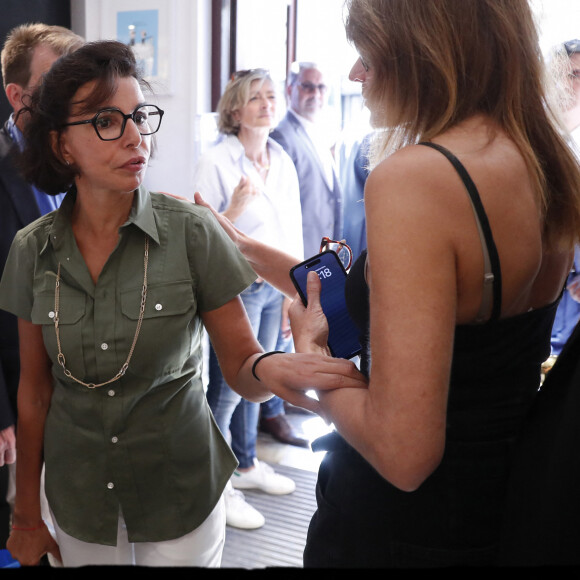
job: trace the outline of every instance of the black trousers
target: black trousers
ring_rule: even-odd
[[[404,492],[394,487],[337,434],[328,435],[320,448],[328,450],[320,468],[316,491],[318,508],[310,523],[304,557],[304,566],[320,568],[427,568],[453,566],[482,566],[493,565],[496,555],[506,479],[504,469],[498,467],[498,457],[505,456],[504,441],[480,445],[449,445],[440,467],[414,492]]]

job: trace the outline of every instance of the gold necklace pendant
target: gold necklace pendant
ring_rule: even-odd
[[[90,389],[101,387],[116,381],[125,375],[134,351],[140,332],[144,315],[146,303],[148,282],[147,278],[149,254],[149,236],[145,235],[144,265],[144,276],[142,289],[140,310],[136,330],[130,350],[126,361],[116,375],[107,381],[97,384],[84,382],[76,378],[72,374],[66,367],[66,360],[61,348],[59,328],[60,287],[60,270],[61,266],[60,261],[58,265],[55,289],[55,299],[54,322],[58,351],[57,360],[63,371],[66,377]]]

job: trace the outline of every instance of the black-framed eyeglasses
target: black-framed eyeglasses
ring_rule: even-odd
[[[147,104],[143,104],[136,107],[132,113],[125,114],[117,108],[112,107],[103,109],[97,112],[91,119],[67,123],[63,126],[70,126],[86,124],[92,124],[98,136],[101,140],[108,141],[119,139],[123,134],[128,120],[132,119],[138,129],[140,134],[144,136],[151,135],[157,132],[160,127],[164,111],[155,105]]]
[[[315,84],[310,82],[305,81],[303,82],[298,83],[301,88],[306,92],[310,93],[314,93],[317,89],[321,92],[319,93],[325,93],[327,89],[327,85],[323,84],[324,83],[319,84]]]
[[[344,241],[337,241],[325,236],[321,239],[320,252],[322,252],[330,250],[335,252],[338,256],[345,269],[348,270],[352,263],[353,253],[349,245]]]
[[[231,77],[231,81],[234,81],[249,75],[254,74],[258,74],[264,76],[269,76],[271,72],[267,69],[261,68],[255,68],[253,69],[249,69],[236,71],[232,73]]]

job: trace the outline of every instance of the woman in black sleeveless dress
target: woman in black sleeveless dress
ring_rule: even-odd
[[[353,265],[346,290],[351,312],[360,327],[362,344],[361,371],[368,376],[368,389],[319,390],[321,413],[334,424],[337,431],[312,445],[327,450],[317,485],[318,509],[311,522],[305,554],[306,567],[407,567],[493,564],[497,547],[512,444],[540,384],[540,365],[550,352],[550,329],[580,230],[580,176],[577,164],[553,118],[543,82],[542,57],[528,0],[347,0],[346,32],[360,54],[349,77],[362,83],[362,93],[377,131],[365,193],[368,251]],[[320,282],[310,273],[307,309],[296,299],[291,309],[295,345],[298,352],[326,352],[326,326],[319,307]],[[284,276],[292,262],[263,249],[222,222],[258,273],[290,294],[294,293]],[[263,358],[255,370],[265,383],[284,382],[285,354]]]

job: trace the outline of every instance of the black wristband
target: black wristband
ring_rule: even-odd
[[[263,354],[257,358],[254,362],[251,370],[252,374],[257,380],[261,382],[259,377],[257,376],[255,371],[258,363],[263,359],[269,356],[276,354],[284,354],[284,351],[271,351]]]

